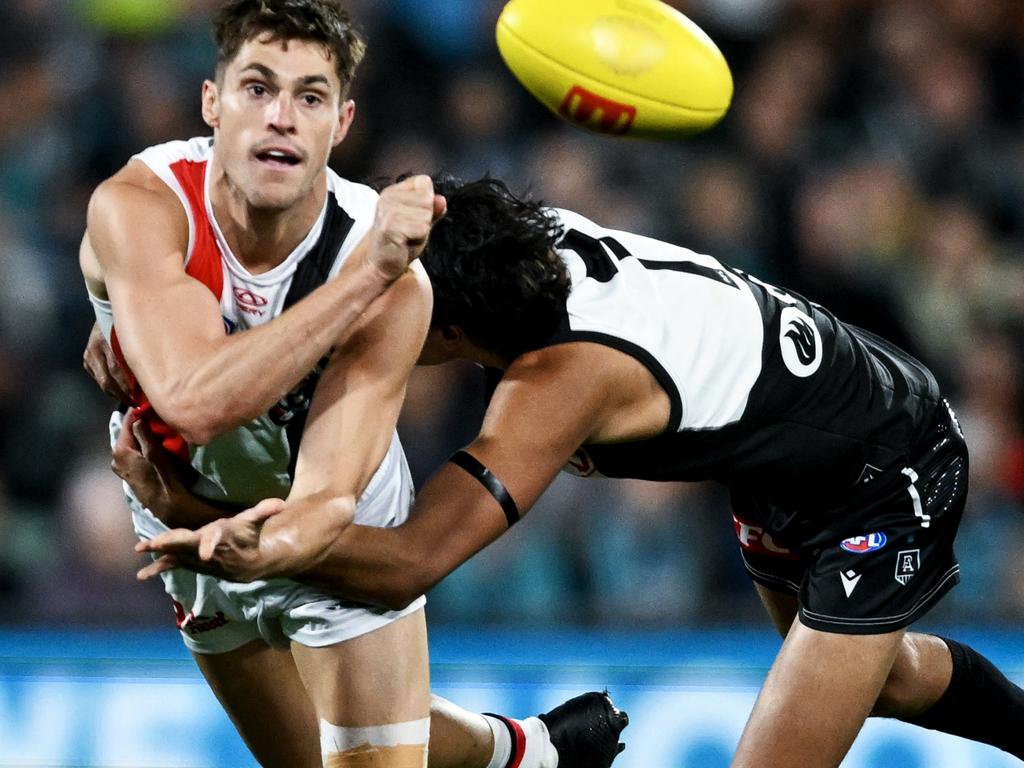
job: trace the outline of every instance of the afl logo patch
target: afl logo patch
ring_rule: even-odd
[[[782,308],[780,316],[780,335],[779,340],[783,360],[788,370],[794,375],[801,378],[810,376],[816,372],[820,366],[823,355],[821,336],[813,321],[807,314],[792,306]]]
[[[878,550],[885,546],[887,539],[886,535],[881,532],[875,532],[869,534],[856,536],[845,539],[840,543],[841,548],[846,551],[857,554],[862,554]]]

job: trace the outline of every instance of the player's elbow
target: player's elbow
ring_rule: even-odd
[[[416,600],[435,584],[437,580],[432,578],[422,564],[422,559],[417,562],[413,562],[412,558],[406,558],[404,563],[398,564],[391,571],[390,577],[383,586],[381,600],[385,606],[391,610],[403,610]]]
[[[208,444],[220,435],[231,430],[236,425],[230,418],[230,413],[222,408],[212,407],[203,399],[183,394],[168,393],[164,395],[150,396],[154,408],[161,418],[187,442],[192,445],[199,446]]]
[[[189,444],[195,446],[201,446],[210,443],[221,433],[218,429],[218,425],[207,420],[204,413],[188,409],[187,407],[162,407],[154,401],[154,408],[164,421]]]
[[[196,425],[182,424],[178,425],[170,424],[190,446],[203,446],[208,444],[214,440],[219,434],[213,430]]]
[[[403,585],[398,584],[388,587],[380,596],[380,602],[388,609],[394,611],[399,611],[403,610],[413,603],[424,591]]]
[[[354,520],[357,506],[357,499],[353,494],[345,493],[337,494],[322,494],[318,506],[322,513],[318,517],[324,527],[321,535],[324,539],[325,546],[331,544],[347,530]],[[325,558],[327,554],[326,548],[324,554]]]
[[[197,446],[206,445],[218,437],[240,426],[250,419],[246,418],[237,419],[231,418],[229,414],[211,409],[198,409],[190,412],[181,419],[178,431],[189,444]]]
[[[246,423],[259,415],[244,396],[227,397],[204,386],[197,373],[147,386],[146,392],[156,411],[164,421],[192,445],[205,445],[222,435]]]

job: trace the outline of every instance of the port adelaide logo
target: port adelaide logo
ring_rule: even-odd
[[[905,586],[920,569],[920,549],[916,549],[898,552],[895,574],[895,579],[901,584]]]
[[[857,554],[863,554],[875,551],[884,547],[887,541],[886,535],[882,532],[876,532],[844,539],[839,546],[845,551]]]
[[[783,360],[788,370],[797,377],[803,378],[813,375],[819,368],[823,358],[822,341],[820,334],[812,319],[807,314],[792,306],[787,306],[782,309],[780,316],[780,334],[779,341]]]

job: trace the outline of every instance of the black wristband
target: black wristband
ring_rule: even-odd
[[[450,457],[449,461],[462,468],[479,481],[501,506],[510,527],[520,519],[519,511],[515,502],[503,484],[496,476],[474,457],[464,450],[459,450]]]

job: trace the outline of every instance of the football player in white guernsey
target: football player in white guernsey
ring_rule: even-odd
[[[467,183],[438,178],[434,187],[447,198],[448,214],[434,229],[422,260],[434,288],[433,317],[421,363],[467,358],[493,370],[496,383],[479,437],[452,458],[421,491],[407,523],[388,530],[352,524],[334,541],[324,559],[303,574],[350,598],[402,607],[499,536],[533,505],[559,471],[658,480],[717,480],[730,488],[742,554],[771,618],[786,639],[761,691],[731,764],[736,768],[822,768],[839,765],[869,714],[887,716],[991,744],[1024,758],[1024,693],[975,650],[951,640],[906,629],[957,582],[958,568],[952,546],[966,497],[967,454],[960,428],[927,368],[877,336],[839,321],[828,310],[710,258],[635,234],[605,229],[577,214],[519,199],[493,178]],[[240,579],[268,573],[259,520],[290,515],[285,503],[267,499],[252,510],[191,530],[170,531],[139,548],[164,556],[139,574],[146,578],[178,564]],[[121,468],[146,470],[135,454]]]
[[[352,519],[383,526],[406,519],[413,488],[395,428],[407,381],[428,329],[432,294],[424,270],[413,263],[445,206],[426,175],[410,178],[380,193],[341,179],[326,166],[330,152],[346,135],[355,113],[347,90],[365,47],[335,0],[230,0],[216,18],[218,57],[215,77],[202,86],[202,113],[214,136],[146,149],[94,192],[79,259],[99,324],[123,367],[130,413],[112,417],[112,436],[122,448],[151,438],[190,474],[190,488],[218,505],[216,515],[200,504],[163,515],[127,491],[136,529],[143,540],[167,530],[166,523],[194,525],[272,495],[282,495],[289,515],[264,521],[275,542],[264,552],[279,578],[244,586],[179,569],[164,575],[184,642],[253,753],[263,766],[378,765],[384,768],[421,768],[426,765],[431,703],[422,597],[397,610],[352,603],[285,578],[313,567]],[[532,733],[530,767],[551,768],[557,758],[542,720],[529,717],[527,724],[469,714],[439,701],[430,765],[481,768],[510,751],[522,758],[523,738],[513,741],[514,727]],[[447,723],[462,740],[445,753]],[[612,706],[587,700],[581,705],[604,715]]]

